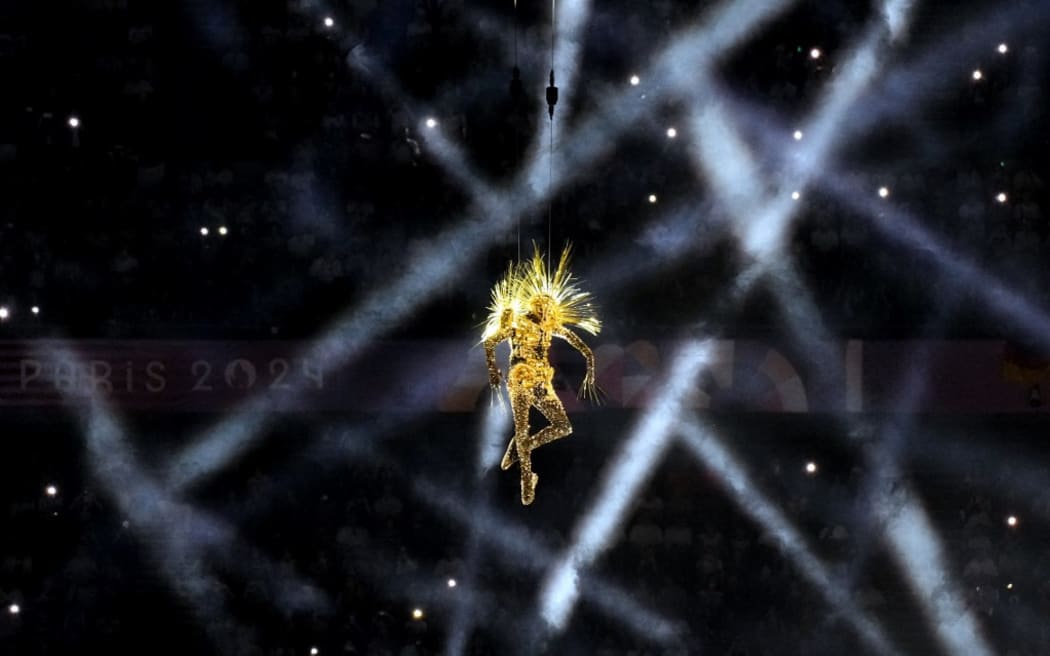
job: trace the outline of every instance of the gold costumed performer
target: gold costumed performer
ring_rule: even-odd
[[[592,351],[568,326],[573,326],[597,336],[601,325],[591,301],[591,295],[577,287],[568,269],[571,247],[566,246],[553,273],[549,271],[539,250],[534,248],[532,261],[512,265],[492,290],[492,303],[483,336],[490,383],[497,396],[502,376],[495,359],[495,346],[507,339],[510,345],[510,364],[507,376],[507,386],[514,422],[514,435],[502,460],[501,469],[506,470],[519,460],[521,479],[521,500],[524,505],[533,503],[538,476],[531,469],[531,451],[543,445],[571,434],[572,428],[563,406],[552,385],[554,371],[548,358],[552,337],[563,338],[585,357],[587,370],[580,391],[580,396],[589,396],[597,402],[599,390],[595,384],[595,363]],[[551,423],[534,434],[529,435],[529,409],[533,406]]]

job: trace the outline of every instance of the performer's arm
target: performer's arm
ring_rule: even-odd
[[[566,327],[560,327],[553,333],[562,338],[583,355],[586,360],[587,370],[581,389],[580,395],[589,394],[596,397],[595,382],[595,359],[592,351],[588,345],[577,335]]]
[[[508,338],[509,334],[509,330],[503,329],[483,342],[489,376],[490,387],[497,389],[501,381],[501,374],[496,362],[495,349],[498,344]]]

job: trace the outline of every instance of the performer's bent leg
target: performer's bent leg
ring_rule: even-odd
[[[516,451],[517,458],[520,462],[521,490],[521,500],[524,505],[528,505],[533,502],[535,494],[535,487],[539,477],[532,472],[531,463],[531,451],[529,447],[528,424],[528,418],[531,398],[528,392],[520,388],[511,390],[511,399],[515,428],[514,438],[500,466],[504,469],[508,468],[515,462],[511,452]]]
[[[511,439],[501,462],[501,469],[507,470],[518,460],[519,444],[524,444],[527,439],[529,429],[528,424],[530,401],[526,392],[519,389],[509,388],[514,424],[514,435]]]
[[[538,482],[538,475],[532,472],[531,463],[531,453],[527,450],[519,449],[520,465],[521,499],[523,505],[530,505],[534,499],[536,486]]]
[[[539,431],[529,439],[529,451],[553,441],[572,434],[572,428],[562,404],[553,389],[549,389],[546,396],[536,401],[534,405],[551,424]]]

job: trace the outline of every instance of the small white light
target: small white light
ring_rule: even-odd
[[[799,191],[793,191],[791,195],[792,200],[796,201],[800,199],[801,195]]]
[[[972,79],[975,81],[979,81],[984,78],[983,77],[983,72],[979,69],[975,69],[972,74]]]
[[[200,234],[203,236],[208,236],[209,232],[208,228],[206,227],[201,227],[200,230]]]
[[[1006,587],[1008,590],[1012,590],[1013,588],[1013,583],[1011,582],[1007,584]]]
[[[796,141],[800,141],[803,137],[803,133],[801,130],[797,130],[793,133],[793,137]]]
[[[47,486],[45,491],[48,496],[52,497],[56,496],[58,492],[57,487],[53,485]]]
[[[70,127],[75,129],[79,127],[80,123],[79,118],[73,116],[68,119],[68,124]]]
[[[805,467],[805,471],[809,474],[815,474],[817,471],[817,467],[816,463],[811,461],[807,463]]]
[[[997,51],[1001,54],[1005,54],[1009,51],[1008,46],[1006,43],[1000,43],[997,48]]]
[[[449,580],[448,578],[447,584],[449,588],[453,588],[456,587],[457,583],[455,579],[450,578]]]
[[[1000,204],[1003,204],[1007,202],[1008,198],[1006,193],[1005,192],[1001,192],[997,194],[996,199]]]
[[[9,605],[8,610],[10,614],[15,615],[19,614],[21,609],[18,604],[13,603]]]
[[[319,649],[316,647],[311,647],[310,652],[311,656],[317,656],[319,653]]]
[[[225,237],[228,233],[228,229],[224,226],[220,226],[218,230],[219,234]]]
[[[10,315],[9,309],[5,306],[0,306],[0,321],[7,320]]]
[[[629,81],[632,86],[636,86],[640,84],[640,79],[638,75],[632,75],[629,80]]]
[[[657,196],[654,194],[650,194],[648,197],[648,202],[654,205],[657,201]]]
[[[1006,520],[1007,525],[1011,527],[1016,527],[1018,523],[1018,520],[1016,516],[1010,515]]]
[[[31,307],[31,313],[35,315],[39,315],[40,311],[40,307],[35,305]]]
[[[437,120],[432,117],[428,117],[425,122],[426,127],[433,129],[437,126]]]
[[[334,27],[334,21],[332,17],[328,16],[327,15],[324,19],[324,23],[325,27],[330,28]]]
[[[818,48],[813,48],[810,52],[810,57],[815,60],[820,58],[822,54],[821,50]]]
[[[412,612],[412,618],[415,620],[421,620],[424,615],[423,611],[419,608],[415,608]]]
[[[884,186],[879,188],[878,193],[879,197],[884,199],[888,197],[890,192],[888,188]]]
[[[677,132],[676,128],[672,127],[669,127],[666,132],[668,138],[674,138],[677,136]]]

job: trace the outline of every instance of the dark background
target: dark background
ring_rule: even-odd
[[[789,342],[793,305],[765,278],[743,295],[727,294],[750,264],[690,156],[689,105],[659,100],[560,191],[474,257],[439,237],[468,216],[471,194],[429,151],[423,107],[490,185],[508,184],[523,169],[545,109],[550,7],[544,2],[511,2],[232,0],[170,2],[33,0],[0,4],[0,304],[9,310],[0,339],[313,339],[412,270],[419,253],[445,253],[456,274],[411,299],[414,311],[376,331],[383,339],[477,338],[490,286],[521,246],[575,243],[575,269],[599,298],[606,341],[713,336]],[[575,435],[534,455],[544,480],[533,508],[518,506],[516,472],[474,478],[479,415],[361,416],[347,413],[272,416],[254,447],[182,500],[233,528],[237,547],[199,531],[198,521],[148,497],[132,500],[170,530],[142,529],[103,481],[79,412],[0,408],[6,450],[0,463],[0,600],[22,610],[0,616],[0,651],[15,654],[126,653],[277,654],[444,654],[462,595],[476,595],[467,653],[616,653],[837,654],[866,648],[713,477],[674,448],[653,475],[594,574],[675,623],[676,639],[665,645],[638,635],[584,600],[563,635],[547,637],[534,610],[545,571],[476,536],[449,508],[482,502],[556,555],[569,543],[604,468],[638,416],[611,408],[574,417]],[[1028,362],[1050,361],[1042,312],[1050,302],[1048,256],[1045,2],[917,2],[907,40],[887,47],[882,71],[843,128],[842,145],[803,198],[777,266],[796,270],[816,309],[805,324],[833,338],[995,339],[1009,341]],[[1042,621],[1050,607],[1050,552],[1046,552],[1046,422],[1038,416],[798,416],[725,413],[709,418],[746,464],[758,487],[784,511],[836,574],[854,574],[846,588],[908,654],[939,650],[919,602],[879,541],[864,532],[872,517],[862,492],[872,471],[870,454],[893,443],[945,546],[949,573],[994,648],[1004,654],[1050,654]],[[774,177],[788,156],[775,144],[814,111],[840,65],[878,15],[868,2],[801,2],[737,46],[716,69],[718,92],[754,113],[736,117],[761,169]],[[554,114],[559,135],[610,108],[606,99],[712,2],[596,2],[581,40],[580,72]],[[121,418],[143,473],[158,475],[173,453],[222,416],[132,413]],[[904,242],[860,212],[883,183],[892,189],[887,206],[905,213],[930,239]],[[822,182],[838,175],[870,194],[851,203]],[[509,94],[515,26],[526,96]],[[297,606],[292,580],[309,580],[322,602]],[[668,208],[683,208],[684,232],[658,229]],[[176,583],[202,570],[210,581],[201,596]],[[707,244],[670,259],[669,248],[700,234]],[[1029,312],[1004,311],[1002,289],[1025,299]],[[357,51],[376,64],[369,76],[347,63]],[[341,438],[343,429],[369,430],[369,438]],[[1017,530],[1002,523],[1009,512],[1025,519]],[[820,462],[820,476],[805,476],[804,462]],[[191,545],[171,560],[170,544]],[[478,519],[482,534],[502,530]]]

